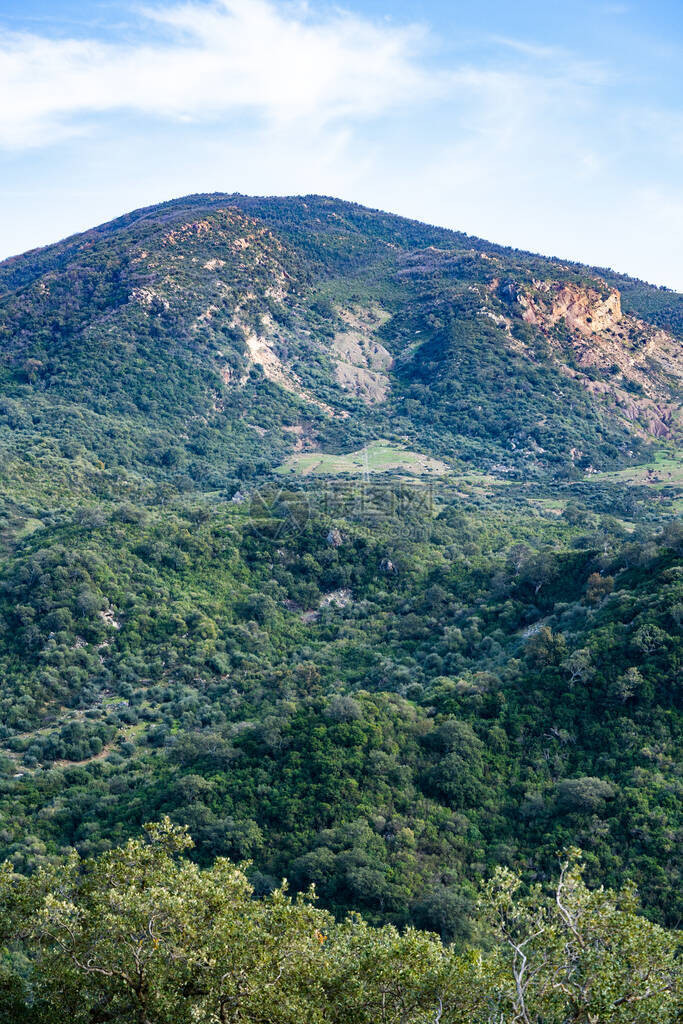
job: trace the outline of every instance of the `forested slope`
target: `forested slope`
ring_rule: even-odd
[[[0,848],[23,873],[59,864],[73,847],[83,856],[101,855],[165,814],[192,831],[195,861],[207,868],[217,856],[248,860],[255,892],[267,895],[285,875],[297,891],[315,884],[323,905],[338,916],[354,908],[375,924],[418,925],[460,942],[482,937],[476,902],[480,881],[498,866],[517,871],[527,883],[551,877],[558,849],[581,845],[590,885],[637,883],[647,915],[670,926],[680,921],[680,703],[682,594],[680,510],[680,297],[651,286],[320,197],[284,200],[217,195],[193,197],[136,212],[95,230],[0,265],[0,707]]]

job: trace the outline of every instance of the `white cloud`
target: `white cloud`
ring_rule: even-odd
[[[680,234],[666,228],[681,221],[677,184],[683,141],[681,112],[648,107],[646,95],[635,105],[620,89],[626,69],[610,60],[588,61],[563,47],[507,38],[482,37],[478,45],[455,58],[423,27],[376,21],[333,8],[266,0],[180,0],[146,9],[138,40],[70,39],[0,33],[0,141],[5,169],[16,168],[0,197],[4,255],[145,204],[196,191],[235,191],[270,194],[324,192],[468,231],[498,241],[598,264],[607,264],[663,282],[683,285],[683,262],[675,247]],[[27,170],[34,201],[16,204],[10,189],[26,190]],[[34,148],[66,140],[45,159]]]
[[[208,119],[227,112],[250,112],[278,125],[307,118],[320,125],[339,118],[374,116],[389,109],[437,95],[444,87],[443,75],[426,71],[420,60],[427,38],[420,26],[394,27],[336,10],[315,18],[306,7],[284,8],[266,0],[218,0],[214,3],[193,3],[145,9],[146,18],[155,29],[155,42],[115,43],[96,40],[52,39],[32,34],[6,33],[0,40],[0,146],[13,147],[41,145],[87,130],[88,115],[119,111],[177,119]]]

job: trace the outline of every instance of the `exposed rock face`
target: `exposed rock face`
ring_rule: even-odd
[[[611,289],[606,297],[594,288],[582,288],[576,285],[534,281],[535,295],[522,292],[517,293],[517,301],[523,308],[523,318],[526,322],[540,326],[552,326],[560,320],[564,319],[568,329],[589,336],[615,327],[622,318],[620,295],[616,289]]]
[[[326,538],[326,542],[328,546],[336,548],[340,547],[343,542],[342,536],[339,530],[333,527],[328,533]]]
[[[297,375],[288,367],[284,364],[272,347],[269,335],[272,328],[272,322],[268,316],[262,316],[263,333],[258,334],[248,329],[245,333],[245,341],[248,359],[250,364],[260,366],[266,378],[303,401],[320,409],[331,417],[335,415],[334,410],[326,403],[322,401],[303,387]],[[242,326],[239,320],[236,316],[234,322],[236,326]],[[239,382],[246,383],[248,375]]]
[[[285,433],[294,437],[294,453],[319,450],[319,447],[314,430],[309,423],[301,423],[292,425],[284,425],[282,429]]]
[[[351,590],[348,588],[342,588],[323,595],[320,600],[320,608],[343,608],[350,604],[352,599]]]
[[[343,310],[340,315],[347,328],[334,337],[333,350],[336,357],[335,378],[344,390],[352,391],[368,405],[386,400],[389,390],[389,378],[387,372],[393,365],[393,357],[374,335],[375,330],[389,317],[383,310],[370,308],[365,310]]]
[[[564,283],[534,280],[531,287],[521,288],[509,283],[499,286],[498,293],[505,303],[521,307],[522,320],[542,331],[561,359],[561,371],[579,382],[592,394],[602,398],[640,434],[661,438],[673,436],[680,427],[680,407],[671,401],[671,381],[683,384],[683,355],[680,344],[671,335],[622,312],[620,292],[596,282],[595,287]],[[566,330],[565,334],[558,334],[556,328],[562,322]]]
[[[152,287],[137,287],[132,290],[130,300],[137,303],[146,308],[152,308],[155,304],[159,304],[164,310],[168,310],[170,305],[167,299],[159,294]]]
[[[349,605],[352,601],[352,597],[351,590],[347,588],[342,588],[323,595],[320,599],[318,609],[310,609],[300,612],[300,619],[306,624],[312,624],[320,619],[320,609],[343,609]]]

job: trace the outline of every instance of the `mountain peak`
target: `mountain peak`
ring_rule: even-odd
[[[239,433],[231,439],[249,460],[259,448],[274,468],[296,443],[288,427],[299,424],[310,446],[356,449],[365,437],[405,438],[412,448],[434,458],[505,466],[508,473],[580,472],[626,465],[644,444],[679,436],[680,404],[675,384],[682,377],[679,337],[661,322],[678,298],[626,280],[625,309],[615,276],[606,281],[591,269],[544,258],[324,196],[273,197],[216,194],[190,196],[142,209],[82,234],[0,265],[2,361],[15,400],[28,401],[33,391],[47,404],[66,402],[109,416],[129,415],[146,433],[157,421],[179,437],[191,437],[197,422],[221,439],[227,417]],[[267,431],[270,443],[255,445],[254,428]]]

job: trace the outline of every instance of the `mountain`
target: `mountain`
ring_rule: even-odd
[[[473,903],[479,878],[495,865],[508,865],[530,880],[550,877],[558,848],[581,844],[591,882],[636,879],[649,915],[668,924],[680,918],[677,839],[683,545],[679,523],[683,296],[617,274],[508,249],[468,236],[320,196],[282,199],[211,194],[150,207],[0,266],[0,851],[23,870],[59,860],[73,846],[83,855],[100,853],[166,813],[193,832],[196,859],[207,865],[219,854],[249,859],[256,893],[269,892],[284,874],[297,889],[315,882],[325,906],[337,912],[354,906],[373,921],[416,922],[460,941],[475,929]]]
[[[322,197],[275,200],[220,195],[192,197],[140,211],[59,244],[5,262],[0,266],[3,412],[12,427],[20,461],[34,425],[83,459],[83,472],[98,472],[102,461],[111,480],[130,473],[188,488],[221,487],[257,469],[273,468],[298,449],[341,452],[372,438],[388,438],[460,466],[473,465],[518,477],[549,472],[571,477],[592,469],[615,469],[640,458],[658,441],[680,438],[682,297],[627,280],[622,310],[617,277],[495,246],[479,240]]]

